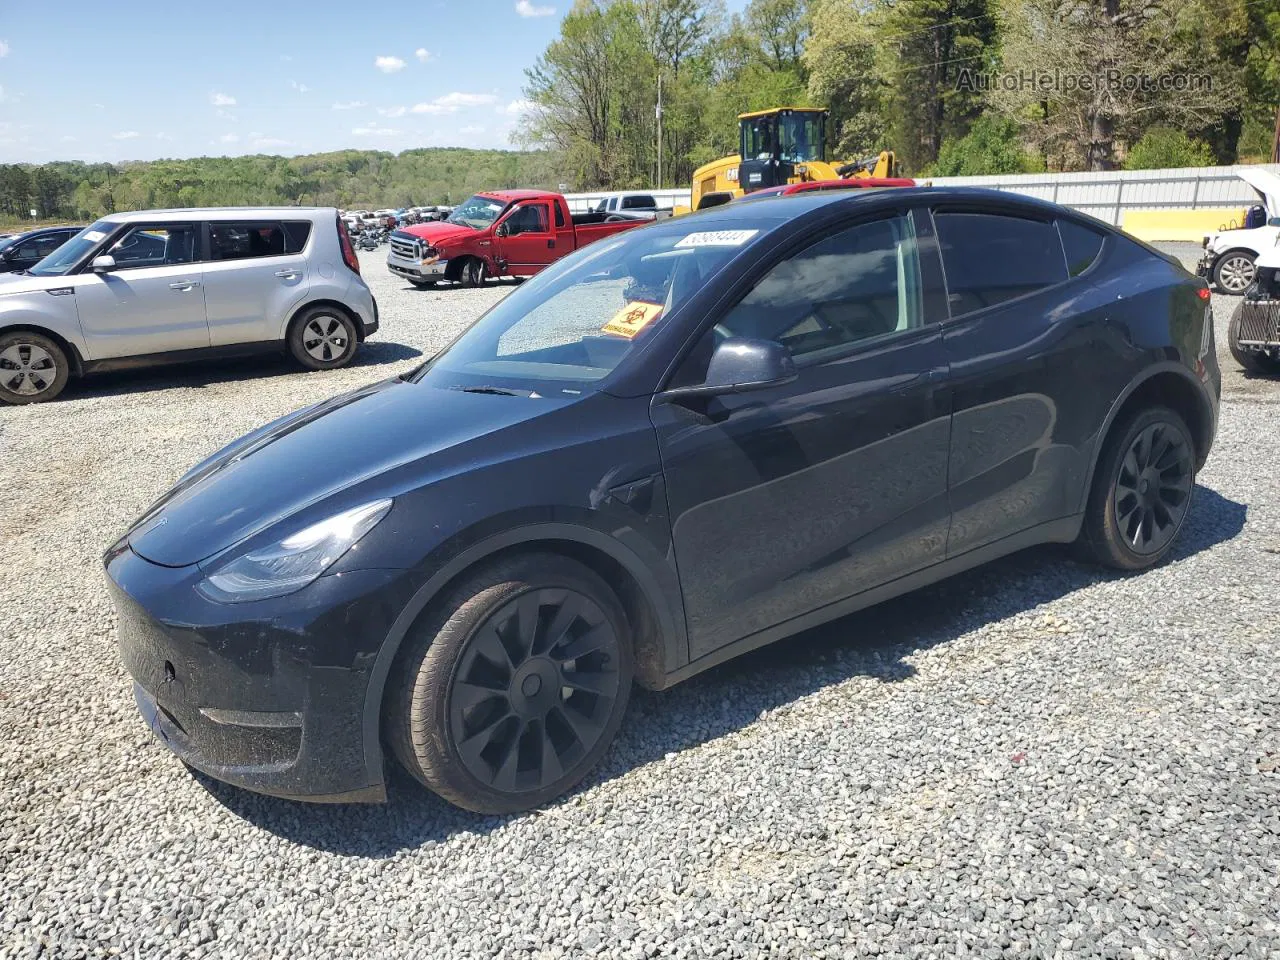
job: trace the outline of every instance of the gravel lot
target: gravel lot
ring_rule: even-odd
[[[114,649],[114,618],[101,578],[99,552],[187,466],[243,432],[305,403],[408,368],[509,290],[417,292],[388,277],[379,254],[363,254],[386,324],[354,368],[331,374],[300,373],[270,360],[105,376],[70,386],[59,403],[0,410],[0,760],[0,958],[33,957],[742,957],[950,956],[1259,957],[1280,955],[1280,652],[1275,648],[1280,537],[1280,383],[1245,379],[1225,351],[1225,324],[1233,301],[1214,297],[1226,392],[1220,432],[1174,561],[1140,577],[1105,576],[1050,549],[1032,551],[764,650],[660,695],[638,692],[619,741],[588,785],[557,806],[530,815],[490,819],[462,813],[398,780],[385,807],[315,807],[258,797],[194,778],[147,734]]]

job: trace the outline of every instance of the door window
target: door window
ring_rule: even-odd
[[[57,234],[42,236],[25,241],[16,245],[10,259],[27,260],[37,260],[42,259],[63,244],[70,235]]]
[[[623,198],[622,205],[622,209],[656,209],[656,203],[653,197],[649,195],[631,195]]]
[[[218,222],[210,224],[210,254],[212,260],[217,261],[261,258],[299,253],[305,246],[311,227],[310,222]]]
[[[197,259],[195,254],[197,230],[194,224],[169,224],[149,226],[140,224],[132,227],[104,253],[114,258],[117,269],[127,269],[191,263]]]
[[[907,218],[896,217],[857,225],[816,242],[773,267],[717,325],[718,335],[773,340],[785,345],[798,362],[816,362],[839,353],[859,341],[923,325],[920,272],[914,234]]]
[[[938,212],[934,216],[946,277],[952,316],[958,316],[1011,300],[1066,280],[1067,272],[1060,242],[1053,223],[999,214],[952,212]]]
[[[507,236],[512,237],[525,233],[544,233],[549,231],[547,206],[540,204],[532,204],[517,208],[504,222],[507,228]]]

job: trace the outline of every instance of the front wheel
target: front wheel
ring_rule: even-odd
[[[287,340],[289,351],[296,361],[310,370],[322,370],[335,369],[347,365],[354,356],[358,341],[354,322],[346,313],[333,307],[321,306],[307,309],[291,326]]]
[[[1214,280],[1219,289],[1228,294],[1241,295],[1253,282],[1256,274],[1255,259],[1253,255],[1244,250],[1233,250],[1220,257],[1214,267],[1213,272]]]
[[[32,332],[18,331],[0,336],[0,402],[13,405],[18,405],[51,400],[63,390],[69,378],[70,367],[66,354],[56,343],[47,337]]]
[[[414,627],[398,660],[399,685],[390,696],[385,720],[390,745],[403,766],[426,786],[454,804],[479,813],[498,814],[527,810],[549,801],[575,786],[597,763],[622,724],[634,672],[627,618],[614,594],[595,573],[575,561],[553,554],[528,554],[484,568],[451,593]]]
[[[1182,417],[1170,408],[1160,406],[1141,410],[1113,426],[1097,465],[1081,532],[1080,545],[1095,562],[1118,569],[1134,571],[1151,567],[1167,556],[1188,513],[1195,482],[1196,458],[1193,438]]]
[[[471,257],[464,263],[461,273],[461,282],[463,287],[474,288],[483,286],[486,280],[487,270],[485,261],[476,257]]]

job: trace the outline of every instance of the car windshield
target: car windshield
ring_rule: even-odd
[[[448,222],[461,224],[476,229],[484,229],[491,225],[505,208],[507,204],[499,200],[478,195],[474,195],[456,208],[447,218]]]
[[[29,274],[35,276],[61,276],[66,274],[115,229],[117,225],[108,221],[99,221],[81,231],[30,269]]]
[[[638,228],[595,243],[557,263],[510,293],[413,379],[438,386],[504,392],[511,390],[544,396],[582,393],[616,369],[627,357],[637,351],[670,314],[708,282],[735,254],[765,232],[764,225],[773,221],[762,218],[759,224],[735,221],[732,229],[699,229],[697,222],[677,221]]]

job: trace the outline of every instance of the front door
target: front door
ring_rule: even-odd
[[[549,203],[545,201],[534,201],[521,204],[513,208],[500,224],[498,242],[498,258],[506,264],[505,273],[514,276],[526,276],[534,274],[558,258],[561,252],[556,249],[556,235],[551,226]]]
[[[82,331],[91,359],[103,359],[209,347],[210,342],[204,298],[202,265],[197,261],[198,235],[197,224],[135,224],[103,252],[116,260],[115,268],[105,273],[83,273],[67,279],[74,288]]]
[[[739,639],[778,625],[944,559],[949,516],[946,484],[950,426],[950,400],[941,328],[931,315],[939,309],[941,281],[935,259],[922,263],[911,217],[893,216],[842,228],[780,261],[704,335],[672,380],[681,386],[698,382],[717,340],[730,336],[777,340],[791,350],[799,378],[783,386],[681,404],[657,401],[652,410],[662,452],[675,549],[687,616],[691,660]]]

